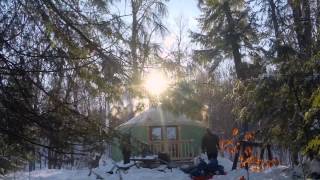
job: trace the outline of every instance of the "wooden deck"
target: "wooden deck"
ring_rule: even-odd
[[[166,141],[148,141],[150,142],[148,144],[149,148],[153,154],[164,153],[168,153],[172,161],[189,161],[193,159],[198,153],[195,149],[193,145],[193,140],[168,140]]]

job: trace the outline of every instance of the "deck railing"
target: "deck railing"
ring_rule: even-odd
[[[149,148],[153,154],[164,153],[166,153],[170,155],[171,160],[190,160],[194,158],[196,153],[197,153],[193,145],[193,140],[168,140],[164,141],[150,141],[148,145],[149,145]]]

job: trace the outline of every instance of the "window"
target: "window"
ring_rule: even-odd
[[[166,136],[168,140],[177,140],[177,127],[166,127]]]
[[[160,127],[152,127],[151,130],[151,140],[162,140],[162,128]]]
[[[165,140],[177,140],[178,138],[178,128],[175,126],[167,126],[163,127],[157,126],[155,127],[150,127],[150,140],[154,141]]]

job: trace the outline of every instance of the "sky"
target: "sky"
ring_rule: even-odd
[[[174,25],[175,23],[175,19],[180,16],[182,15],[184,18],[188,19],[188,21],[190,29],[196,29],[197,23],[197,22],[196,18],[200,16],[200,11],[197,5],[197,0],[170,0],[167,5],[168,5],[168,15],[167,20],[170,26]]]
[[[197,5],[198,1],[199,0],[169,0],[169,2],[165,2],[167,6],[168,14],[168,16],[163,18],[163,22],[166,26],[169,31],[162,40],[157,37],[157,42],[161,43],[162,46],[166,49],[171,49],[172,47],[178,31],[177,19],[182,16],[183,21],[186,27],[185,32],[186,30],[186,32],[184,37],[187,42],[189,39],[187,31],[192,30],[194,31],[197,30],[197,22],[196,18],[200,16],[200,11]],[[128,5],[130,1],[123,0],[119,2],[121,3],[116,3],[114,7],[113,8],[121,14],[130,14],[130,9]],[[128,18],[128,21],[131,21],[131,18]]]
[[[170,49],[173,46],[174,40],[176,37],[178,30],[177,20],[181,17],[182,17],[186,26],[186,36],[184,37],[188,42],[189,38],[187,32],[188,30],[196,31],[198,30],[197,26],[198,24],[197,19],[200,15],[200,11],[197,5],[198,0],[170,0],[167,4],[168,12],[168,16],[163,20],[166,24],[169,31],[169,32],[165,37],[163,41],[163,45],[166,49]]]

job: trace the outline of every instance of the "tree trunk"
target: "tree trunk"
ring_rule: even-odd
[[[273,160],[273,155],[271,150],[271,146],[269,143],[267,146],[268,160]]]
[[[316,47],[317,45],[316,49],[319,49],[320,47],[320,0],[317,0],[316,5],[317,8],[316,13],[316,17],[315,15],[316,19],[316,36],[317,40]]]
[[[305,48],[304,52],[309,60],[310,57],[311,59],[312,53],[312,43],[313,45],[312,38],[312,28],[311,15],[310,4],[309,0],[303,0],[303,6],[304,22],[304,38]]]
[[[53,167],[52,154],[52,152],[49,148],[48,153],[48,169],[52,169]]]
[[[245,75],[243,71],[241,58],[240,47],[239,43],[240,39],[239,35],[237,35],[234,29],[235,29],[235,25],[230,8],[229,3],[227,0],[223,5],[223,9],[227,19],[227,22],[230,35],[229,34],[227,38],[230,43],[232,50],[234,60],[235,68],[237,76],[240,80],[244,80],[245,79]]]
[[[295,31],[297,35],[297,39],[300,51],[300,58],[307,59],[311,58],[312,42],[312,26],[311,19],[310,4],[308,0],[288,0],[288,4],[291,6],[293,15],[294,25]]]
[[[318,29],[316,29],[319,34],[320,22],[320,0],[317,0],[316,4],[317,2],[316,7],[317,5],[316,15],[316,28]]]
[[[279,54],[281,51],[279,51],[280,41],[281,40],[280,37],[279,25],[278,23],[276,11],[276,6],[274,0],[268,0],[270,8],[271,14],[271,18],[274,30],[274,34],[275,34],[276,41],[275,43],[278,55],[280,57],[283,55]]]
[[[132,22],[131,35],[131,39],[130,46],[132,62],[133,74],[134,81],[136,81],[138,78],[138,57],[137,53],[138,37],[138,19],[137,17],[138,13],[139,5],[137,1],[131,0],[132,12]]]

